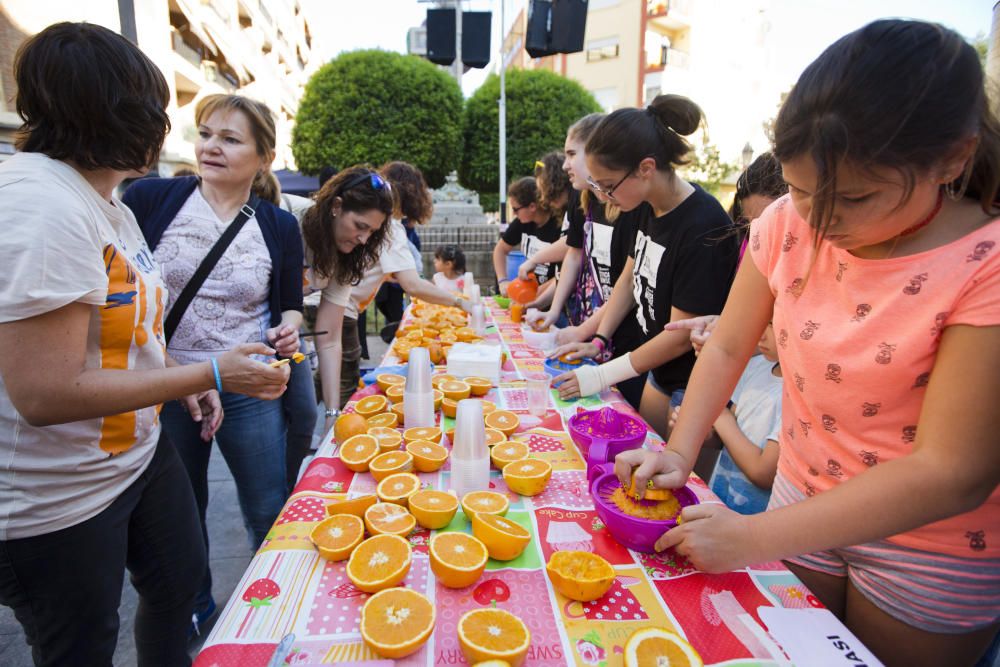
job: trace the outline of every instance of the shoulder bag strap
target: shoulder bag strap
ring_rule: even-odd
[[[164,324],[165,338],[168,344],[187,309],[200,288],[219,260],[245,223],[255,215],[255,210],[260,202],[260,198],[252,193],[249,199],[241,208],[239,212],[202,261],[174,304]]]

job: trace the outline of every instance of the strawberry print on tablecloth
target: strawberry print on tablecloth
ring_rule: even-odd
[[[567,664],[567,653],[557,629],[557,616],[549,598],[545,573],[540,570],[517,570],[504,569],[485,572],[475,585],[462,589],[449,589],[438,584],[435,592],[437,613],[436,627],[431,642],[434,648],[433,665],[466,664],[457,639],[457,622],[465,612],[494,605],[519,617],[527,625],[532,637],[525,665],[536,666],[563,666]]]
[[[606,529],[594,510],[570,510],[552,507],[548,507],[535,510],[535,516],[538,527],[539,541],[543,554],[543,559],[546,563],[555,551],[585,551],[594,553],[606,559],[613,565],[634,565],[635,561],[629,551],[615,540]]]
[[[771,654],[754,633],[764,634],[763,626],[757,612],[758,607],[774,605],[759,590],[747,572],[740,571],[714,575],[698,573],[666,580],[657,580],[653,583],[672,614],[683,628],[688,639],[707,664],[746,658],[769,659]],[[757,627],[752,629],[747,623],[755,623]]]

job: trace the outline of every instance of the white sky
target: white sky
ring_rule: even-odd
[[[804,67],[837,38],[877,18],[900,16],[939,22],[970,38],[989,34],[994,0],[771,0],[770,20],[772,24],[771,39],[775,41],[777,60],[783,64],[782,76],[790,86]],[[303,0],[312,22],[314,47],[324,60],[335,57],[339,52],[367,48],[377,48],[406,53],[406,31],[425,19],[427,9],[435,5],[414,0]],[[497,31],[499,0],[464,0],[464,10],[494,10],[494,27],[493,50],[498,48]],[[463,90],[468,97],[486,77],[487,70],[472,70],[463,77]],[[698,2],[713,0],[692,0]]]

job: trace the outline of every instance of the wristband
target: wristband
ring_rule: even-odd
[[[327,409],[325,412],[325,417],[328,418],[334,417],[338,417],[340,413],[340,410],[334,409]]]
[[[217,360],[215,357],[210,359],[215,381],[215,388],[219,394],[223,393],[222,382]]]
[[[608,338],[596,332],[591,339],[592,343],[595,339],[601,341],[603,345],[602,344],[602,349],[606,349],[610,346],[610,342]]]
[[[630,379],[639,375],[632,366],[630,359],[630,352],[611,361],[597,366],[585,366],[574,371],[577,377],[581,396],[587,396],[599,393],[600,391],[620,382]]]
[[[595,336],[591,339],[591,343],[595,344],[599,349],[598,355],[602,354],[606,349],[605,341],[601,338]]]

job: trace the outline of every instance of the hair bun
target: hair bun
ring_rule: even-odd
[[[693,134],[701,124],[703,117],[702,109],[689,98],[679,95],[665,94],[656,96],[646,110],[670,129],[679,135],[686,136]]]

